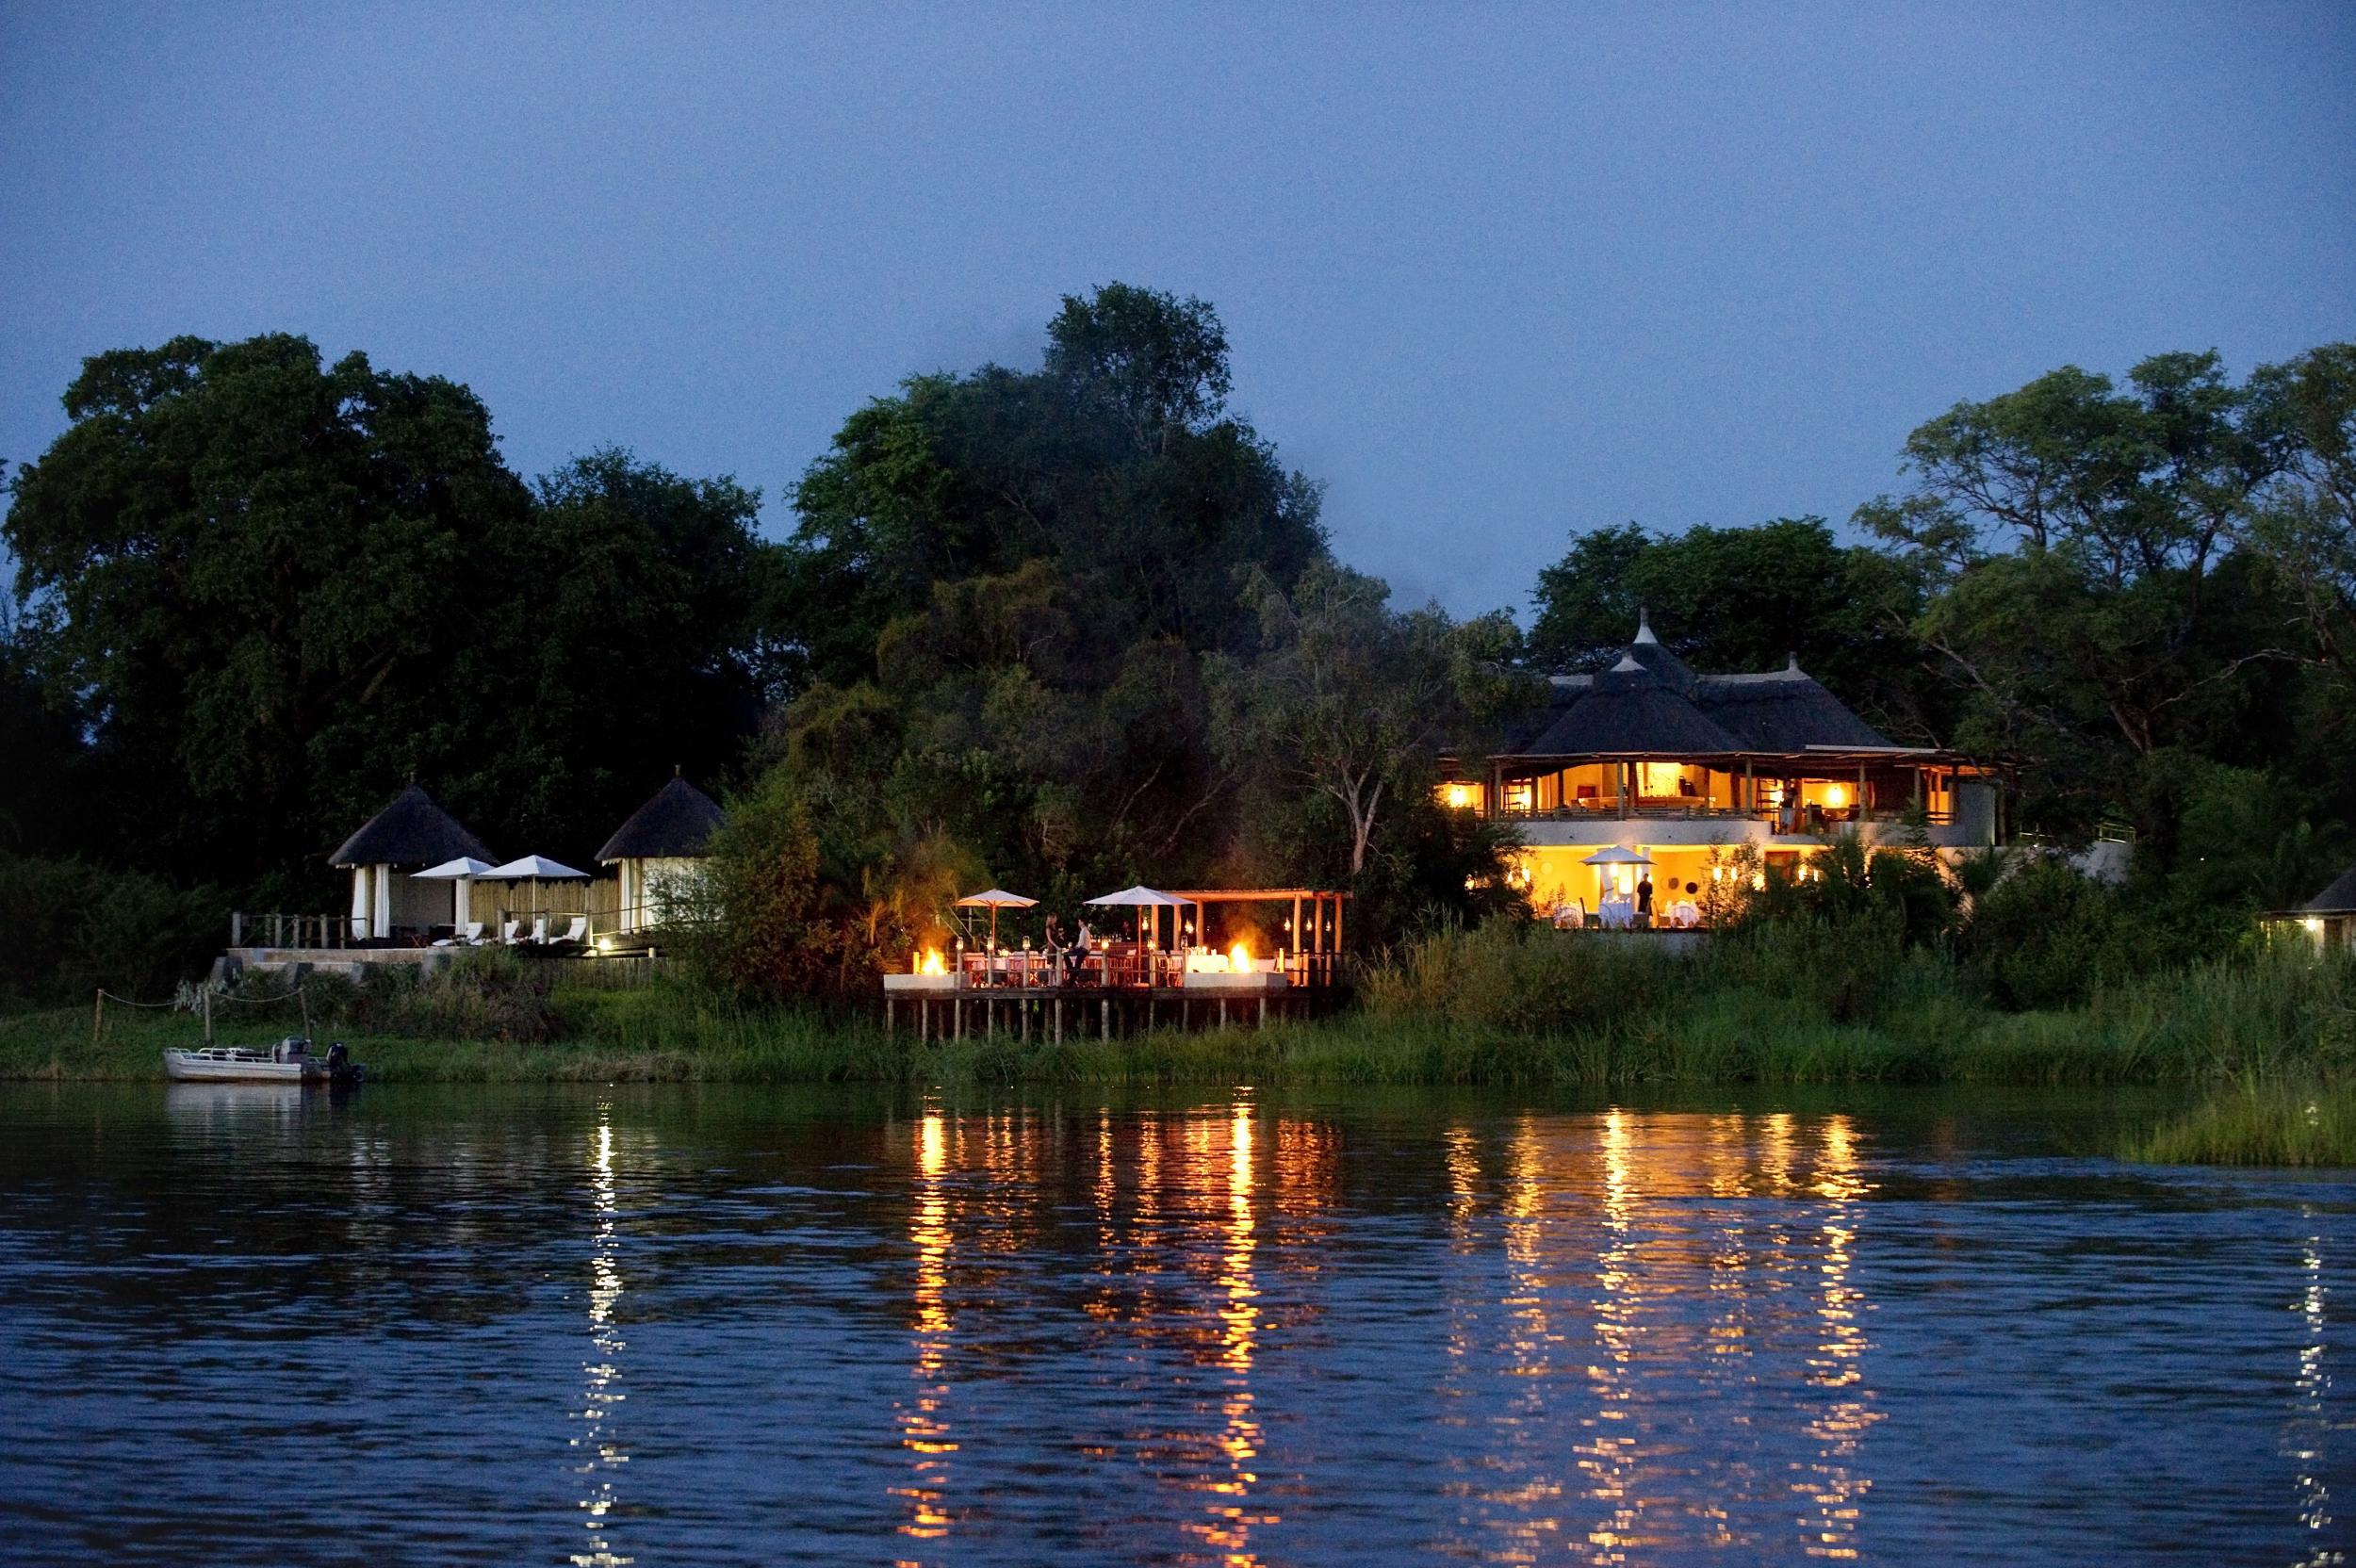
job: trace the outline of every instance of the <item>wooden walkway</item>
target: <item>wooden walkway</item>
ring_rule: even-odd
[[[1215,990],[1176,987],[995,987],[885,994],[886,1034],[912,1027],[922,1041],[993,1037],[1002,1030],[1018,1039],[1061,1043],[1068,1028],[1079,1038],[1092,1032],[1101,1039],[1157,1027],[1263,1027],[1272,1019],[1310,1017],[1316,999],[1333,994],[1329,987],[1220,994]]]

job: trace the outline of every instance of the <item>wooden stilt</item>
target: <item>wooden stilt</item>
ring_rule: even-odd
[[[1031,1004],[1027,1000],[1018,1003],[1020,1017],[1020,1037],[1023,1043],[1028,1043]]]
[[[214,1040],[213,1025],[212,991],[208,982],[203,992],[204,1034],[205,1044],[210,1047]]]
[[[1061,1045],[1063,1037],[1064,998],[1057,996],[1054,1003],[1054,1039],[1055,1044]]]
[[[1265,1029],[1268,1018],[1268,998],[1264,992],[1259,998],[1258,1016],[1257,1021],[1258,1027]]]
[[[887,1038],[892,1037],[893,1030],[893,1019],[894,1004],[892,998],[887,993],[885,1000],[885,1019]]]
[[[1219,1027],[1223,1031],[1228,1025],[1228,1000],[1223,996],[1219,999]]]
[[[1108,998],[1100,999],[1100,1038],[1108,1041],[1110,1037],[1110,1004]]]
[[[100,1043],[103,1037],[103,1019],[105,993],[102,988],[96,989],[94,998],[93,1029],[92,1040],[94,1045]]]

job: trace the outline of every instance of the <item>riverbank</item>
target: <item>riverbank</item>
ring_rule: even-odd
[[[1488,1086],[1535,1089],[1897,1085],[2170,1086],[2212,1097],[2179,1125],[2153,1128],[2135,1152],[2149,1159],[2356,1165],[2356,1016],[2348,967],[2246,959],[2097,988],[2083,1007],[2015,1014],[1990,1006],[1933,955],[1899,956],[1878,972],[1758,946],[1680,960],[1621,946],[1474,934],[1418,942],[1366,975],[1358,1008],[1316,1021],[1053,1042],[1001,1034],[942,1043],[886,1033],[872,1013],[751,1005],[678,982],[625,990],[555,987],[509,960],[420,985],[319,990],[312,1033],[345,1039],[379,1084],[597,1082],[1350,1086]],[[201,1039],[196,1017],[162,1011],[109,1012],[102,1038],[78,1009],[0,1018],[0,1080],[160,1080],[162,1049]],[[216,1036],[224,1043],[262,1043],[299,1022],[284,1001],[220,1009]]]
[[[2254,1166],[2356,1166],[2356,1083],[2324,1039],[2302,1051],[2244,1021],[2236,1026],[2176,995],[2046,1015],[1922,1015],[1910,1029],[1825,1020],[1753,998],[1705,997],[1674,1030],[1652,1019],[1557,1034],[1481,1034],[1375,1005],[1327,1020],[1220,1031],[1160,1031],[1111,1040],[988,1037],[924,1043],[864,1019],[753,1006],[685,989],[653,986],[641,991],[560,991],[549,999],[553,1039],[465,1040],[335,1028],[378,1083],[876,1083],[880,1086],[1258,1086],[1271,1087],[1464,1086],[1637,1092],[1676,1087],[1934,1086],[1997,1087],[2181,1087],[2185,1096],[2119,1138],[2116,1152],[2151,1163],[2250,1163]],[[163,1049],[204,1038],[196,1017],[154,1011],[110,1017],[98,1041],[89,1013],[59,1010],[0,1019],[0,1081],[163,1081]],[[219,1030],[222,1043],[260,1043],[284,1030],[278,1021]]]

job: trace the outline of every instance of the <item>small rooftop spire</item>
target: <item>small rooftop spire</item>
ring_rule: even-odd
[[[1624,672],[1641,672],[1645,667],[1635,659],[1632,653],[1624,653],[1622,658],[1612,668],[1615,673]]]
[[[1785,673],[1789,675],[1798,675],[1802,673],[1795,651],[1788,652],[1788,661]]]
[[[1640,606],[1640,625],[1633,641],[1638,645],[1657,645],[1658,640],[1649,625],[1648,609]]]

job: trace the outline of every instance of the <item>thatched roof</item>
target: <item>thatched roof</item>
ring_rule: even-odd
[[[493,861],[498,858],[472,833],[440,808],[420,787],[412,782],[331,856],[331,866],[344,868],[367,865],[434,865],[465,856]]]
[[[705,854],[709,839],[725,822],[725,813],[713,800],[680,776],[675,776],[627,819],[596,856],[602,864],[628,858],[699,858]]]
[[[1509,723],[1501,755],[1553,759],[1590,756],[1699,757],[1732,754],[1801,755],[1812,749],[1890,750],[1890,742],[1792,662],[1784,670],[1754,675],[1697,676],[1659,643],[1646,624],[1612,668],[1591,676],[1552,677],[1545,701]]]
[[[1800,670],[1795,662],[1783,671],[1767,675],[1702,678],[1693,695],[1697,706],[1742,743],[1743,749],[1759,752],[1797,753],[1811,747],[1888,748],[1891,742],[1842,704],[1831,692]]]
[[[2340,914],[2356,913],[2356,866],[2352,866],[2319,893],[2301,906],[2301,912],[2309,914]]]
[[[1736,740],[1631,655],[1612,670],[1602,673],[1524,753],[1538,756],[1633,755],[1699,756],[1735,753],[1744,749]]]

